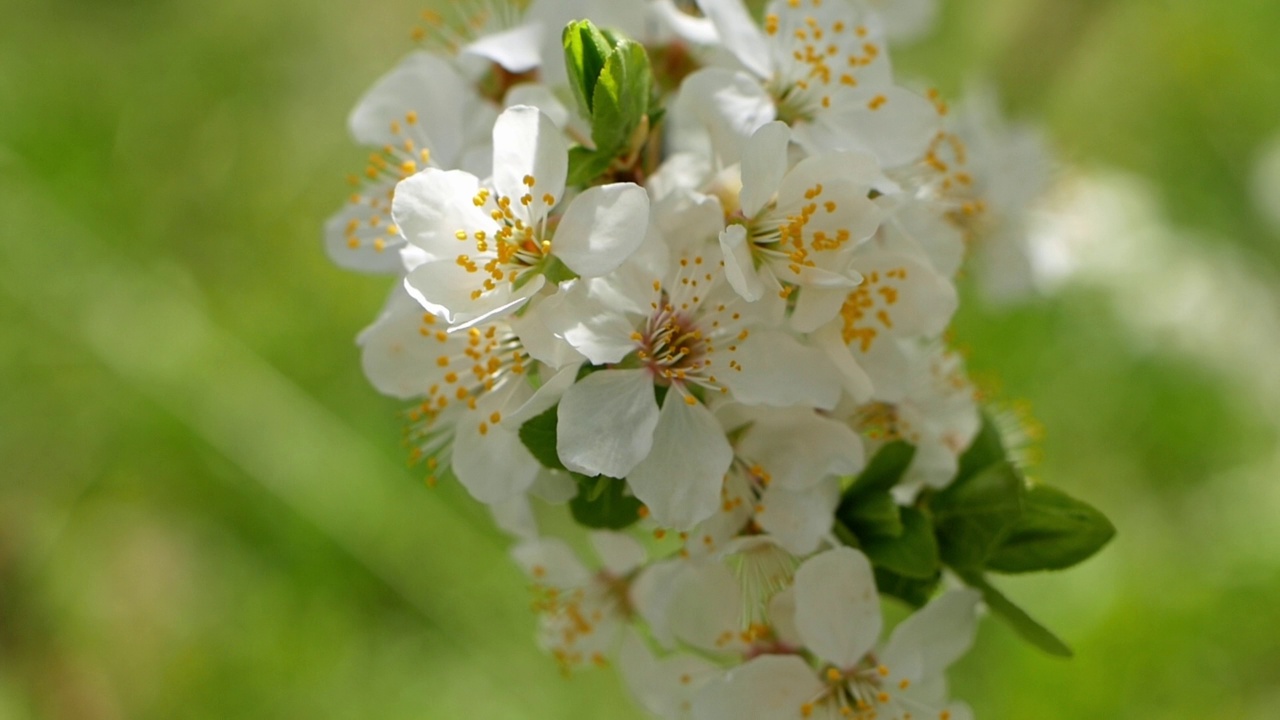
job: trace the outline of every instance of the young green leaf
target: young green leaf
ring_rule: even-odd
[[[849,529],[861,540],[879,537],[895,538],[902,535],[904,529],[899,507],[888,491],[844,499],[837,510],[837,520]]]
[[[590,117],[593,113],[593,107],[595,87],[606,62],[615,47],[609,36],[589,21],[583,20],[569,23],[563,31],[562,40],[565,52],[566,68],[573,93],[583,115]]]
[[[532,455],[545,467],[556,470],[567,470],[558,457],[557,443],[558,405],[525,422],[518,431],[519,438]]]
[[[904,441],[896,441],[885,445],[876,453],[849,489],[845,491],[844,498],[852,498],[887,491],[897,484],[913,460],[916,450],[914,446]]]
[[[916,579],[903,576],[881,567],[875,567],[874,572],[876,587],[881,594],[896,598],[917,609],[923,607],[933,595],[941,581],[941,572],[935,573],[933,577],[925,579]]]
[[[582,146],[578,146],[571,149],[569,155],[569,166],[566,184],[572,187],[585,187],[590,185],[608,170],[614,159],[613,155],[598,152]]]
[[[1115,529],[1106,516],[1091,506],[1049,486],[1037,485],[1030,488],[1026,494],[1023,514],[1012,526],[1002,541],[987,560],[986,566],[993,571],[1011,573],[1063,569],[1079,563],[1092,556],[1114,537]]]
[[[1071,649],[1057,636],[1034,619],[991,585],[980,572],[968,573],[960,573],[966,583],[982,592],[984,601],[991,611],[1003,619],[1024,639],[1051,655],[1068,658],[1073,655]]]
[[[960,482],[993,465],[1006,459],[1006,455],[1001,436],[999,430],[989,416],[983,413],[981,429],[968,448],[960,457],[958,470],[955,482]]]
[[[926,580],[936,577],[940,569],[939,550],[932,525],[928,517],[914,507],[901,508],[901,520],[903,531],[899,537],[880,537],[863,539],[863,550],[876,568],[882,568],[904,577],[917,580]]]
[[[592,529],[621,530],[639,521],[641,504],[639,500],[629,494],[624,480],[603,476],[589,477],[573,472],[573,477],[579,486],[578,494],[569,504],[572,517],[582,526]]]
[[[647,54],[641,45],[624,39],[608,57],[594,87],[591,109],[592,137],[599,153],[613,157],[624,151],[630,142],[634,132],[648,112],[652,85],[652,74]]]
[[[931,498],[929,505],[938,534],[938,540],[943,560],[949,565],[958,569],[980,568],[1022,515],[1026,491],[1024,481],[1009,462],[1000,462],[979,473],[958,480]]]

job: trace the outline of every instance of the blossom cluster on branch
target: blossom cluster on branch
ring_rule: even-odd
[[[432,482],[457,479],[517,540],[513,556],[534,584],[544,644],[564,668],[617,664],[643,707],[668,718],[964,718],[968,707],[950,700],[942,672],[970,646],[980,608],[987,607],[1047,651],[1067,654],[1064,644],[996,591],[986,574],[1066,568],[1094,554],[1114,532],[1101,513],[1057,490],[1025,479],[944,335],[957,306],[955,279],[971,253],[983,282],[1002,294],[1026,289],[1025,212],[1044,175],[1039,145],[894,78],[887,41],[918,34],[933,5],[915,0],[774,0],[756,14],[739,0],[600,2],[468,0],[423,15],[418,50],[374,85],[350,116],[351,132],[374,150],[350,200],[325,227],[328,252],[342,267],[398,277],[382,314],[359,338],[365,372],[378,391],[409,402],[407,441]],[[591,546],[542,533],[536,518],[565,505]],[[916,612],[882,639],[881,597],[904,601]]]

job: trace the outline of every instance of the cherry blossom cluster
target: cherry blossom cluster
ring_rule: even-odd
[[[512,554],[534,585],[543,643],[565,670],[617,664],[643,707],[666,718],[965,718],[970,711],[948,697],[943,671],[969,648],[983,606],[1007,618],[1030,640],[1055,653],[1066,647],[995,591],[985,573],[1065,568],[1093,554],[1112,534],[1102,515],[1057,490],[1028,482],[981,408],[960,356],[943,339],[957,304],[956,278],[969,254],[993,288],[1025,288],[1025,218],[1044,166],[1040,148],[893,76],[888,41],[920,35],[933,4],[914,0],[776,0],[759,9],[734,0],[620,2],[549,0],[467,0],[425,14],[414,35],[422,45],[368,91],[349,119],[353,135],[373,151],[348,203],[326,225],[327,252],[342,267],[397,277],[383,313],[359,337],[364,369],[378,391],[409,403],[407,441],[432,483],[457,480],[517,540]],[[882,639],[881,597],[896,598],[917,610]],[[538,521],[560,511],[588,530],[584,537],[547,536]]]

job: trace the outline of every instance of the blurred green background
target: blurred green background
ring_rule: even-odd
[[[389,283],[332,268],[320,248],[319,226],[345,195],[343,179],[365,156],[345,137],[344,116],[361,91],[408,50],[418,3],[224,0],[4,0],[0,15],[0,718],[638,718],[612,672],[563,679],[534,645],[528,592],[485,515],[454,486],[429,491],[403,462],[396,403],[377,396],[362,379],[352,337],[377,311]],[[1267,719],[1280,717],[1280,284],[1280,235],[1266,224],[1250,183],[1259,150],[1280,127],[1280,4],[1270,0],[977,0],[946,3],[939,31],[924,45],[895,54],[901,72],[930,79],[954,97],[973,76],[993,77],[1016,117],[1043,119],[1064,158],[1088,177],[1123,178],[1094,187],[1122,216],[1083,229],[1104,270],[1076,274],[1053,296],[1011,311],[968,298],[956,328],[977,377],[998,378],[1002,397],[1029,400],[1047,433],[1037,474],[1095,502],[1114,518],[1121,535],[1103,555],[1067,575],[1018,578],[1002,585],[1077,648],[1069,663],[1045,658],[993,621],[984,625],[976,651],[954,669],[953,686],[985,718]]]

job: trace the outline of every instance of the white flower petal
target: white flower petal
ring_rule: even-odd
[[[507,500],[491,504],[488,507],[497,527],[516,539],[527,541],[537,539],[538,535],[537,526],[528,497],[523,494],[518,494]]]
[[[745,226],[738,224],[728,225],[720,235],[720,244],[725,264],[724,269],[729,283],[738,294],[750,303],[758,300],[764,295],[765,289],[751,255],[751,247],[747,240],[747,232]]]
[[[562,540],[555,538],[544,538],[530,542],[522,543],[511,550],[513,558],[530,578],[541,584],[562,589],[569,589],[583,587],[591,580],[591,574],[581,562],[575,552]]]
[[[621,577],[633,571],[646,561],[647,554],[643,546],[631,536],[616,532],[595,531],[589,534],[589,539],[605,570],[614,575]]]
[[[751,415],[752,426],[738,443],[738,454],[761,466],[771,477],[771,486],[791,490],[804,490],[827,476],[845,476],[857,473],[865,465],[864,450],[860,437],[846,424],[823,416],[807,408],[770,410]]]
[[[528,492],[532,495],[551,505],[562,505],[572,500],[578,494],[579,486],[567,472],[542,468]]]
[[[620,673],[627,686],[640,704],[648,711],[660,717],[675,720],[687,718],[692,706],[692,698],[706,683],[718,677],[722,671],[715,665],[704,659],[688,654],[677,654],[660,659],[654,656],[635,632],[630,630],[624,639],[619,658]]]
[[[697,648],[714,653],[739,653],[744,647],[741,636],[743,599],[740,582],[725,565],[717,561],[687,562],[682,563],[683,570],[668,587],[671,598],[666,610],[665,622],[674,637]]]
[[[756,331],[740,344],[736,355],[742,371],[727,369],[719,376],[737,400],[747,404],[760,404],[778,407],[806,406],[832,410],[838,402],[840,395],[840,379],[834,367],[820,350],[802,345],[790,335],[777,331]]]
[[[495,424],[489,423],[482,410],[465,414],[457,423],[452,456],[452,468],[459,481],[475,499],[487,504],[506,501],[528,489],[537,477],[541,467],[517,435],[518,426],[505,422]]]
[[[828,288],[812,286],[805,286],[800,289],[791,321],[792,328],[801,333],[811,333],[828,323],[839,314],[849,293],[849,288]]]
[[[596,365],[617,363],[637,348],[631,336],[635,330],[632,320],[591,291],[598,285],[578,281],[564,286],[560,293],[539,303],[541,316],[548,329]]]
[[[429,257],[455,259],[460,245],[456,234],[461,230],[470,234],[480,230],[492,236],[498,228],[493,219],[470,202],[480,188],[478,179],[469,173],[428,168],[405,179],[396,186],[392,209],[393,221],[408,242],[422,249]]]
[[[709,683],[694,699],[693,719],[698,720],[802,720],[801,707],[821,694],[824,688],[816,673],[800,657],[793,655],[764,655],[730,671],[724,680]]]
[[[771,57],[765,36],[752,18],[741,0],[698,0],[698,5],[709,20],[714,24],[721,43],[748,69],[761,78],[768,79],[773,75],[774,69],[770,61]]]
[[[617,183],[589,188],[574,199],[562,216],[552,242],[553,253],[581,277],[597,277],[612,272],[630,257],[644,241],[649,225],[649,198],[644,189],[633,183]]]
[[[520,74],[536,69],[542,63],[543,27],[536,23],[523,23],[505,31],[486,35],[462,48],[462,54],[486,59],[498,64],[511,73]]]
[[[761,509],[756,518],[762,528],[790,553],[802,557],[810,554],[817,550],[823,538],[830,533],[836,508],[840,499],[839,479],[827,477],[809,488],[801,491],[791,491],[778,487],[770,487],[760,498]]]
[[[422,307],[399,286],[393,290],[382,313],[376,321],[358,336],[357,342],[361,348],[362,366],[367,377],[376,389],[383,394],[402,399],[408,399],[426,395],[431,385],[439,381],[442,372],[433,372],[437,367],[436,360],[442,353],[447,355],[458,350],[456,344],[440,343],[435,337],[425,338],[420,331],[426,314]],[[443,330],[445,322],[440,319],[439,326]]]
[[[658,423],[659,409],[654,395],[652,379],[646,369],[630,370],[605,370],[588,375],[567,390],[559,406],[557,449],[560,459],[569,469],[592,476],[600,474],[617,478],[625,477],[649,454],[654,442],[654,431]]]
[[[449,323],[451,330],[459,330],[503,314],[515,309],[540,290],[545,282],[544,276],[537,276],[518,290],[513,292],[510,285],[505,283],[474,298],[471,293],[480,286],[474,282],[475,274],[467,272],[452,259],[438,259],[421,264],[405,277],[405,285],[431,308],[439,308]]]
[[[700,403],[689,404],[673,388],[663,404],[653,439],[653,450],[626,477],[634,493],[648,508],[653,519],[661,525],[684,530],[711,516],[720,507],[720,493],[724,476],[733,460],[733,452],[721,427],[709,410]]]
[[[526,218],[539,217],[550,209],[543,200],[544,194],[550,194],[558,203],[564,190],[568,164],[568,148],[562,132],[546,114],[531,106],[515,106],[502,112],[493,126],[494,157],[493,180],[495,188],[500,195],[510,198],[512,211]],[[527,194],[533,197],[527,209],[520,199]],[[526,178],[532,178],[536,183],[532,186],[526,184]]]
[[[870,562],[862,553],[851,548],[843,547],[829,550],[810,559],[800,566],[795,575],[796,611],[797,628],[807,647],[821,658],[841,668],[852,668],[874,644],[879,634],[882,622],[879,599]]]
[[[827,358],[838,371],[844,389],[851,399],[860,404],[865,402],[873,396],[874,388],[871,378],[859,364],[841,336],[840,322],[837,321],[825,326],[812,335],[814,344],[823,351]]]
[[[349,118],[349,129],[359,144],[379,147],[390,145],[400,147],[406,139],[413,139],[417,145],[429,149],[434,161],[442,167],[452,167],[463,149],[465,131],[464,122],[469,121],[467,110],[475,93],[465,80],[443,59],[431,53],[415,52],[407,56],[397,67],[377,81],[356,106]],[[412,136],[404,134],[410,112],[418,117]],[[393,132],[392,123],[399,123],[402,133]],[[439,98],[450,98],[450,102],[442,103]]]
[[[740,203],[743,214],[748,218],[754,217],[777,192],[788,169],[788,148],[791,136],[790,129],[785,123],[774,121],[761,126],[750,138],[744,147],[741,162],[742,189],[740,195]]]
[[[940,119],[936,109],[927,99],[901,87],[887,86],[879,89],[873,101],[860,97],[855,101],[820,116],[815,122],[802,124],[796,128],[796,140],[814,154],[836,150],[854,150],[874,154],[885,168],[900,167],[921,157],[930,141],[935,137],[940,127]]]
[[[400,251],[405,245],[404,237],[398,233],[389,215],[389,200],[394,192],[395,182],[390,179],[366,185],[326,222],[324,229],[324,242],[327,253],[334,263],[346,269],[366,273],[391,274],[404,272]]]
[[[720,68],[704,68],[686,78],[673,105],[673,111],[684,126],[700,127],[708,134],[714,154],[724,166],[736,164],[739,160],[743,143],[761,126],[775,119],[776,109],[771,98],[756,79],[745,73],[737,73]]]
[[[972,645],[976,631],[979,593],[967,587],[946,592],[906,619],[895,628],[882,653],[882,661],[891,671],[898,672],[897,667],[905,665],[919,665],[922,674],[911,681],[941,673],[968,651]]]

